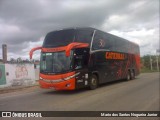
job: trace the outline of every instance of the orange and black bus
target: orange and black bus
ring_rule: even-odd
[[[85,87],[89,87],[94,90],[100,84],[108,82],[117,80],[124,79],[128,80],[133,79],[139,74],[140,70],[140,57],[139,46],[134,43],[124,39],[108,33],[92,28],[68,28],[70,29],[65,29],[51,32],[47,34],[44,40],[42,47],[38,47],[34,48],[30,51],[30,59],[34,51],[40,49],[41,51],[40,64],[40,68],[39,83],[42,88],[53,88],[57,90],[72,90],[81,88]]]

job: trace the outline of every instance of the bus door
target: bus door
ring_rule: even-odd
[[[77,48],[79,49],[75,49],[74,52],[74,68],[77,75],[76,78],[76,87],[77,89],[82,88],[86,86],[88,86],[89,83],[88,82],[89,77],[88,72],[88,65],[89,53],[89,49],[85,48]]]

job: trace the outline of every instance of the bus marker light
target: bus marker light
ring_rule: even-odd
[[[88,79],[88,74],[85,74],[85,79]]]
[[[85,84],[86,85],[88,85],[88,81],[86,79]]]

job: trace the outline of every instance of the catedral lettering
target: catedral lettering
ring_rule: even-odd
[[[125,58],[124,54],[120,53],[110,52],[106,52],[106,59],[115,59],[124,60]]]
[[[102,31],[92,28],[73,28],[55,31],[48,33],[45,38],[42,46],[33,48],[30,52],[30,58],[32,59],[33,52],[37,50],[41,50],[40,64],[40,68],[39,83],[41,88],[53,88],[57,90],[73,90],[82,88],[89,87],[93,89],[97,88],[99,84],[101,84],[112,81],[117,80],[124,79],[128,80],[133,79],[139,74],[140,66],[140,61],[139,46],[136,44],[124,39]]]

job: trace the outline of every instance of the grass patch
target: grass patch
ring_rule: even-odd
[[[143,73],[149,73],[156,72],[160,72],[155,69],[151,70],[147,68],[141,68],[140,72]]]

